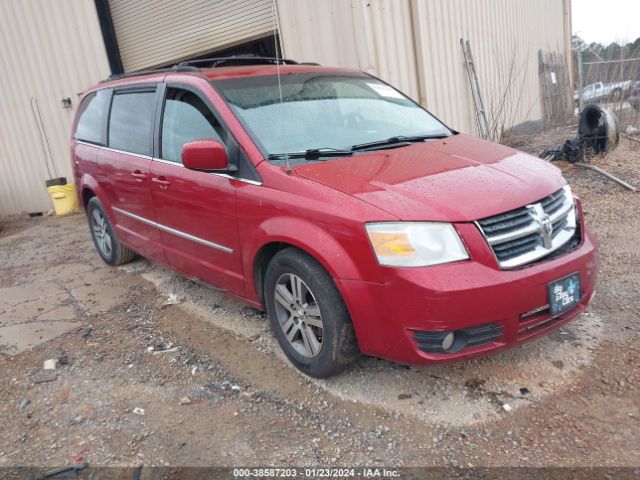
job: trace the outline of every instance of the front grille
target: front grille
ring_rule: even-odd
[[[448,331],[441,332],[419,331],[414,331],[414,339],[418,344],[418,348],[424,352],[441,354],[448,353],[454,353],[464,349],[502,340],[503,336],[503,327],[496,324],[487,324],[479,326],[467,328],[453,331],[456,339],[452,348],[446,351],[442,347],[442,343]]]
[[[525,206],[508,212],[480,220],[477,223],[492,249],[500,265],[504,269],[516,268],[527,264],[546,256],[559,249],[573,238],[576,232],[576,216],[571,189],[567,186],[534,204]]]

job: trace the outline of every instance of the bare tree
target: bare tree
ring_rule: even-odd
[[[524,95],[527,84],[527,77],[529,73],[529,54],[522,55],[515,45],[511,52],[505,53],[504,49],[493,46],[495,79],[487,88],[487,111],[490,130],[490,140],[501,143],[508,143],[514,125],[520,118],[527,117],[534,107],[535,101],[528,105],[524,104]]]

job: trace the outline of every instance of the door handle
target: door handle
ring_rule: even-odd
[[[158,177],[154,177],[152,178],[152,182],[158,185],[161,189],[165,189],[169,186],[171,182],[169,182],[164,176],[160,176]]]
[[[142,182],[147,176],[148,175],[140,170],[136,169],[131,174],[138,182]]]

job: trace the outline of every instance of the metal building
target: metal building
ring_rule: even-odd
[[[539,54],[555,54],[569,68],[571,28],[569,0],[219,0],[0,0],[0,86],[5,94],[0,106],[0,214],[45,211],[51,208],[43,182],[54,176],[72,177],[68,146],[71,122],[80,91],[113,73],[170,65],[181,60],[217,54],[253,53],[271,56],[279,45],[285,57],[324,64],[361,68],[393,84],[428,108],[452,128],[469,133],[477,133],[476,116],[459,39],[470,41],[485,105],[495,129],[506,129],[526,122],[539,123],[544,114],[544,97],[539,66]]]

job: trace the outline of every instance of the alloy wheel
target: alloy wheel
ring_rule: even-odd
[[[98,247],[103,255],[110,258],[112,251],[112,244],[111,237],[108,231],[108,224],[106,219],[101,211],[97,209],[92,210],[91,220],[93,233]]]
[[[321,351],[323,339],[323,322],[318,304],[312,292],[303,280],[292,272],[280,276],[276,284],[274,292],[275,306],[277,318],[287,340],[300,355],[309,358],[317,356]]]

